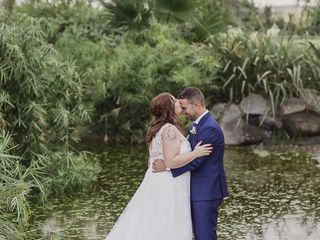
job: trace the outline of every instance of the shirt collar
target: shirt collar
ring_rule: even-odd
[[[199,123],[203,116],[207,114],[209,112],[207,109],[203,114],[198,117],[194,122],[195,124],[199,124]]]

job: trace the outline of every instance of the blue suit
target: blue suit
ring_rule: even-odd
[[[208,156],[197,158],[188,164],[180,168],[174,169],[170,169],[174,178],[188,171],[191,171],[191,200],[192,218],[195,237],[196,240],[213,240],[217,239],[216,231],[218,215],[218,209],[224,197],[228,196],[228,193],[223,161],[224,149],[224,135],[219,125],[209,112],[203,116],[196,128],[197,133],[194,134],[190,133],[191,126],[189,129],[189,135],[188,139],[191,145],[191,148],[194,149],[197,143],[202,140],[202,144],[211,143],[214,148],[212,153]]]

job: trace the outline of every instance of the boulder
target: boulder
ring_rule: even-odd
[[[313,102],[307,106],[307,109],[312,111],[318,114],[319,116],[320,114],[320,96],[317,96]]]
[[[260,95],[256,94],[249,94],[248,96],[243,99],[242,100],[240,104],[240,108],[245,114],[258,115],[263,115],[270,110],[267,100]]]
[[[246,124],[243,120],[243,125],[242,129],[245,137],[245,141],[241,144],[244,145],[257,144],[263,142],[271,135],[262,129],[250,124]]]
[[[265,132],[259,128],[250,124],[246,124],[246,123],[242,118],[242,113],[239,106],[232,104],[223,104],[219,103],[214,106],[211,110],[212,114],[216,117],[224,133],[225,141],[225,145],[245,145],[259,143],[263,141],[266,137]]]
[[[297,136],[304,136],[319,135],[320,133],[320,116],[314,113],[310,112],[301,112],[285,116],[284,123],[284,127],[288,132],[290,135]]]
[[[265,129],[270,130],[270,131],[275,129],[279,129],[283,127],[283,123],[281,117],[277,116],[274,117],[270,115],[268,115],[265,119],[264,116],[259,116],[259,122],[262,123],[261,127]]]
[[[306,110],[306,106],[307,106],[304,100],[305,99],[300,98],[290,97],[284,104],[280,106],[280,114],[283,115],[287,115],[299,112],[302,112]]]
[[[318,114],[320,114],[320,92],[319,92],[315,90],[307,89],[304,94],[303,98],[306,104],[306,109],[309,110],[310,110]]]
[[[237,105],[233,104],[224,106],[226,107],[223,112],[220,116],[219,122],[224,133],[225,139],[225,144],[230,145],[241,145],[244,141],[245,143],[245,138],[244,134],[242,130],[242,113],[240,109]]]
[[[225,111],[228,106],[228,104],[226,103],[218,103],[214,105],[211,110],[212,115],[213,115],[218,122],[219,122],[224,114]],[[237,117],[241,117],[241,111],[238,114],[240,115]]]
[[[309,146],[318,145],[320,146],[320,136],[315,136],[313,137],[305,138],[298,141],[297,144],[300,145],[305,145]]]
[[[282,118],[279,116],[275,116],[275,118],[271,115],[266,116],[260,115],[258,116],[250,116],[249,118],[249,122],[256,126],[269,131],[274,131],[274,130],[282,128],[283,126]]]

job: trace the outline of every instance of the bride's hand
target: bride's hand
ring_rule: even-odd
[[[193,151],[194,151],[197,157],[207,156],[212,152],[213,148],[212,144],[205,144],[201,145],[202,141],[198,142]]]

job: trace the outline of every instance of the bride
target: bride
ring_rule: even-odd
[[[192,228],[190,202],[190,172],[187,172],[174,179],[170,171],[166,171],[159,173],[153,173],[152,168],[152,162],[157,159],[164,159],[165,164],[170,168],[178,168],[187,164],[198,157],[209,155],[212,151],[212,146],[208,144],[201,145],[200,141],[192,152],[188,140],[184,137],[180,128],[177,122],[177,115],[182,113],[180,102],[168,93],[161,93],[152,99],[150,103],[150,109],[153,116],[150,126],[148,130],[146,139],[149,149],[149,167],[141,184],[105,240],[192,240]]]

